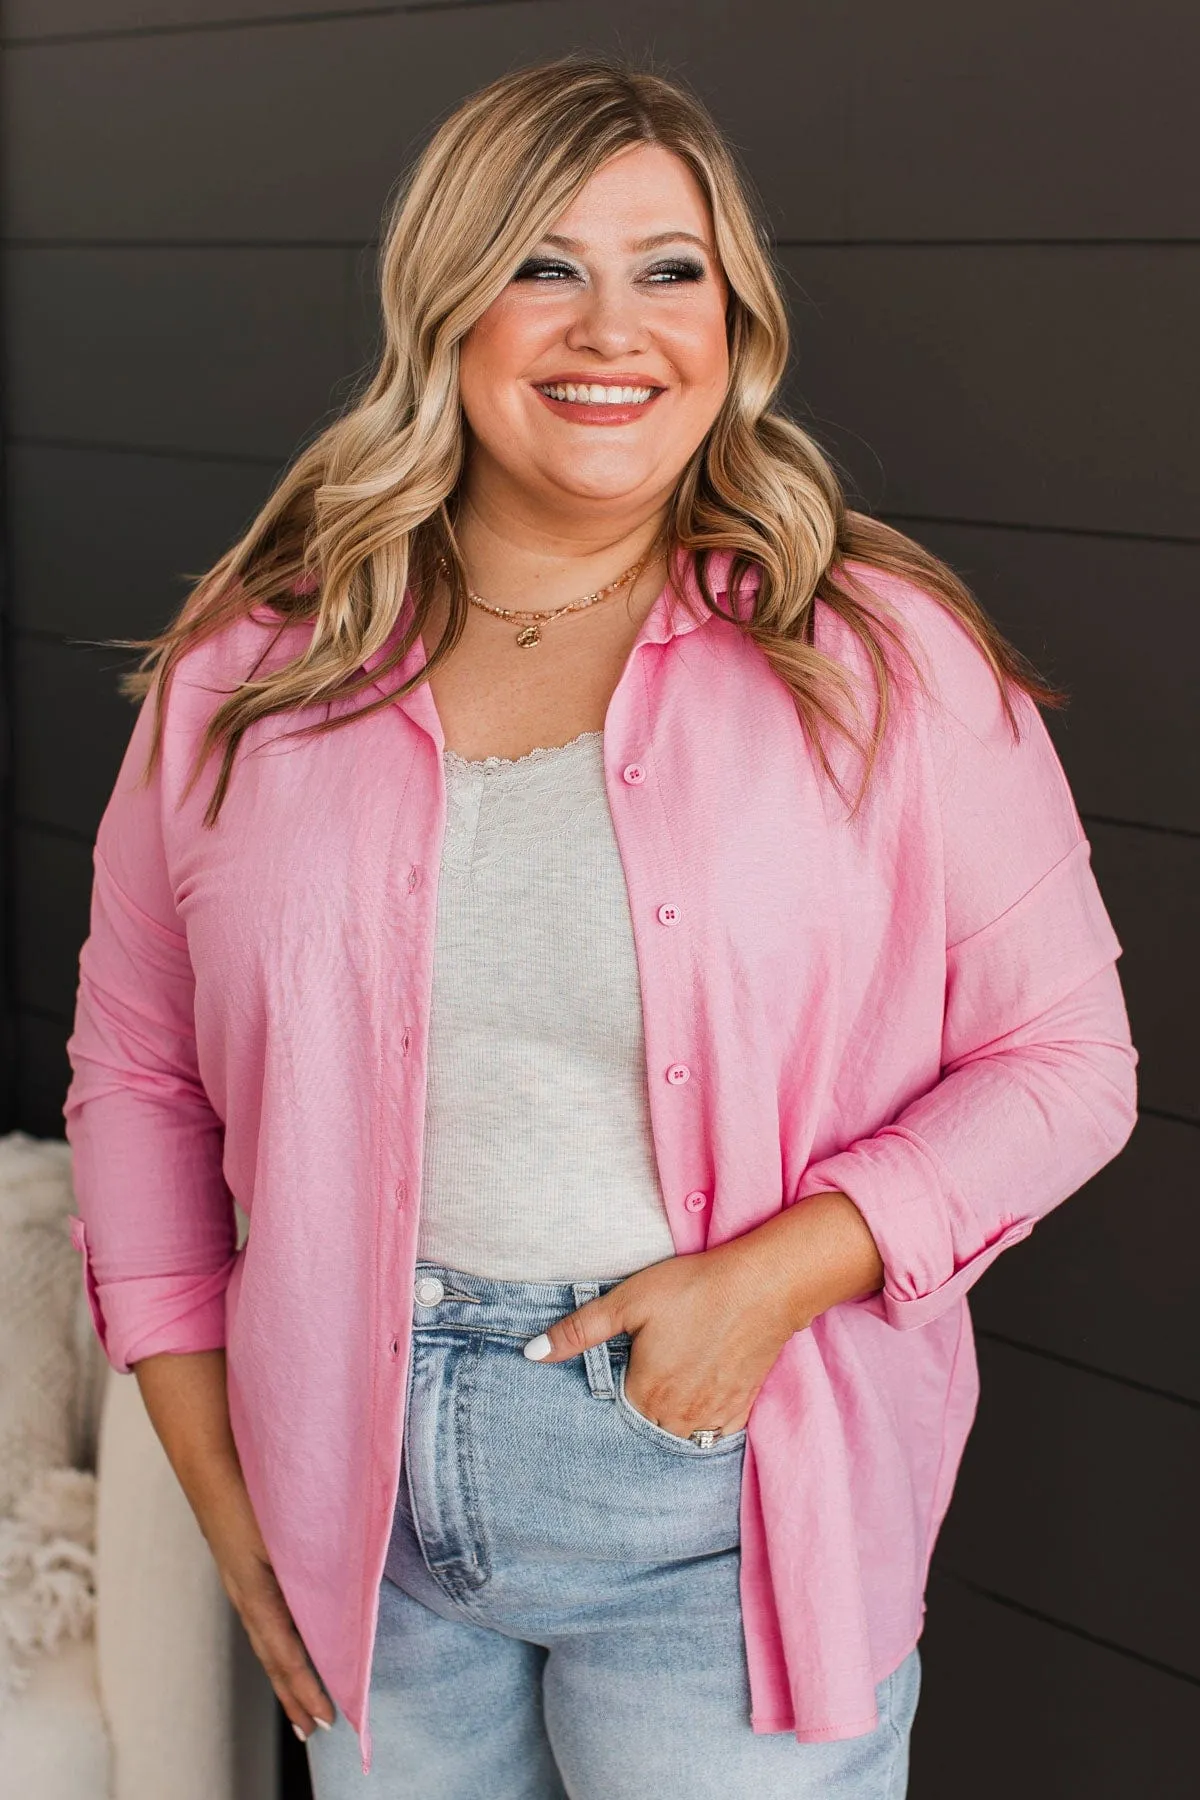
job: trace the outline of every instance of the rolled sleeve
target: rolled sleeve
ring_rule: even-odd
[[[958,1302],[992,1262],[1120,1152],[1137,1119],[1137,1060],[1116,963],[1122,950],[1091,868],[1090,849],[1057,754],[1036,708],[1023,692],[1014,696],[1023,734],[1014,744],[991,672],[957,623],[930,627],[942,697],[930,736],[940,799],[948,938],[940,1079],[881,1128],[808,1166],[793,1199],[830,1189],[848,1194],[869,1225],[885,1269],[883,1290],[858,1303],[901,1330],[922,1326]]]
[[[954,1272],[940,1281],[916,1268],[918,1244],[897,1220],[894,1202],[897,1178],[902,1174],[904,1158],[898,1147],[889,1158],[872,1139],[852,1147],[844,1155],[855,1160],[822,1164],[818,1187],[801,1189],[800,1199],[810,1192],[836,1190],[846,1194],[857,1205],[874,1237],[886,1270],[884,1288],[855,1304],[875,1313],[896,1329],[911,1329],[928,1323],[958,1302],[1001,1252],[1028,1236],[1034,1227],[1031,1219],[1010,1226],[989,1244],[957,1263],[946,1257]],[[926,1255],[923,1267],[928,1270],[934,1260]],[[871,1158],[858,1154],[870,1144]]]
[[[85,1221],[77,1215],[69,1215],[71,1243],[82,1254],[84,1285],[94,1329],[107,1358],[120,1373],[128,1373],[137,1360],[162,1351],[176,1353],[223,1348],[225,1343],[225,1291],[233,1264],[223,1265],[215,1274],[198,1282],[170,1277],[109,1281],[102,1290],[96,1278]]]
[[[71,1217],[71,1240],[83,1256],[83,1278],[94,1327],[109,1362],[121,1374],[150,1354],[220,1348],[225,1342],[224,1292],[237,1259],[234,1203],[222,1173],[224,1132],[199,1076],[194,1029],[194,982],[185,935],[175,910],[162,839],[162,760],[149,784],[139,780],[149,742],[152,701],[141,705],[112,795],[101,820],[94,853],[89,935],[81,948],[74,1028],[66,1047],[72,1073],[63,1108],[77,1210]]]
[[[957,1302],[1003,1251],[1028,1236],[1039,1218],[1073,1193],[1122,1148],[1136,1120],[1135,1053],[1130,1045],[1123,996],[1112,961],[1026,1025],[971,1056],[882,1130],[808,1166],[796,1199],[825,1190],[844,1191],[862,1213],[876,1241],[885,1270],[884,1289],[861,1303],[899,1329],[921,1326]]]

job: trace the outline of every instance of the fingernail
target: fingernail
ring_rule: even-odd
[[[315,1719],[316,1726],[326,1730],[332,1729],[332,1723],[318,1716]]]
[[[302,1743],[306,1743],[307,1739],[307,1735],[296,1722],[292,1722],[292,1729],[297,1737]]]
[[[541,1360],[550,1355],[553,1347],[550,1337],[543,1333],[530,1340],[525,1344],[523,1353],[529,1360]]]

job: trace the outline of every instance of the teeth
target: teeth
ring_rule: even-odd
[[[598,405],[644,404],[656,390],[651,387],[619,387],[594,384],[540,384],[540,391],[557,400]]]

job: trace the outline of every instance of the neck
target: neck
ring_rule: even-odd
[[[489,497],[467,489],[460,501],[455,530],[472,590],[493,603],[546,611],[607,585],[649,552],[666,517],[666,504],[659,503],[619,515],[557,514],[539,515],[534,509],[494,503]]]

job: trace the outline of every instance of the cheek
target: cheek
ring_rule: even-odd
[[[671,356],[685,383],[694,390],[702,391],[707,395],[713,390],[723,391],[728,379],[729,361],[724,313],[698,318],[693,316],[680,320],[672,337]]]
[[[483,399],[490,394],[493,404],[505,389],[514,390],[521,381],[526,370],[533,365],[548,333],[552,339],[555,334],[552,322],[503,295],[481,318],[464,339],[460,352],[460,367],[463,390]]]
[[[507,361],[504,332],[491,329],[484,331],[477,325],[464,341],[460,349],[459,386],[463,409],[472,428],[478,430],[484,418],[493,410],[502,385],[501,376]]]

